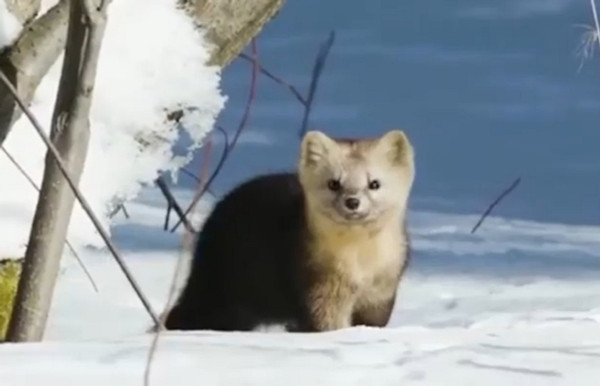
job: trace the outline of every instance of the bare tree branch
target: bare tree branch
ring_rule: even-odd
[[[118,212],[123,211],[125,218],[129,219],[130,217],[124,203],[122,203],[118,205],[108,214],[108,218],[113,218]]]
[[[0,55],[0,69],[16,87],[19,97],[28,105],[31,101],[38,85],[64,49],[67,31],[69,0],[60,0],[59,3],[25,29],[15,43],[8,49]],[[4,142],[12,126],[21,115],[22,111],[17,106],[10,92],[0,83],[0,146]]]
[[[254,98],[257,78],[257,73],[259,71],[278,83],[288,88],[304,106],[305,108],[302,124],[300,131],[301,136],[307,131],[308,121],[318,82],[321,75],[328,55],[335,39],[335,31],[331,31],[327,40],[320,46],[312,72],[311,83],[309,89],[308,97],[305,100],[293,86],[272,74],[260,65],[256,51],[255,40],[252,41],[253,53],[253,57],[243,54],[239,55],[244,59],[252,63],[252,76],[250,88],[250,93],[242,119],[235,134],[233,141],[226,147],[220,160],[215,170],[204,186],[198,192],[184,213],[184,216],[187,216],[204,194],[218,174],[234,147],[242,131],[246,125]],[[174,232],[183,221],[179,220],[170,231]]]
[[[163,325],[168,315],[168,311],[171,307],[176,297],[177,284],[183,267],[183,262],[185,251],[191,249],[194,238],[192,232],[185,232],[183,239],[183,246],[177,260],[170,287],[167,300],[164,311],[161,316],[161,324]],[[158,345],[158,343],[162,329],[155,328],[153,331],[154,333],[151,345],[149,350],[144,373],[144,386],[149,386],[150,382],[151,368],[156,352]]]
[[[21,166],[15,158],[2,146],[0,146],[0,150],[4,153],[11,163],[17,168],[20,173],[29,183],[32,186],[39,192],[39,188],[37,185],[29,175]]]
[[[520,176],[492,202],[488,207],[479,220],[471,230],[471,234],[475,233],[478,228],[482,225],[485,220],[492,211],[496,205],[497,205],[509,194],[517,187],[521,180]]]
[[[184,213],[185,216],[187,216],[195,206],[199,200],[203,197],[206,192],[209,191],[210,186],[216,178],[220,172],[226,160],[229,155],[230,149],[230,144],[227,132],[223,128],[218,125],[217,130],[223,134],[225,141],[224,148],[218,163],[213,172],[207,180],[200,184],[199,190],[188,207]],[[173,233],[181,223],[180,220],[171,230]]]
[[[594,22],[595,29],[596,35],[596,41],[600,49],[600,22],[598,16],[595,0],[590,0]]]
[[[291,84],[279,77],[275,75],[270,71],[265,68],[261,65],[257,63],[258,69],[259,67],[260,72],[266,76],[282,86],[287,88],[296,98],[303,106],[307,106],[307,102],[295,86]],[[253,59],[245,53],[240,53],[240,58],[253,63]]]
[[[197,21],[199,25],[205,32],[207,38],[213,45],[209,63],[225,68],[246,47],[253,38],[259,34],[264,25],[274,17],[284,4],[286,0],[178,0],[184,7]]]
[[[188,220],[183,212],[183,211],[175,198],[172,194],[165,182],[160,176],[156,181],[157,185],[166,199],[169,207],[175,210],[179,217],[181,222],[182,220],[188,232],[195,232],[193,227]],[[168,219],[165,224],[165,230],[168,229]]]
[[[60,256],[74,202],[73,193],[90,218],[130,282],[148,312],[158,326],[162,325],[102,226],[77,186],[81,175],[89,140],[89,123],[88,119],[99,53],[106,23],[106,7],[109,2],[104,2],[97,8],[88,1],[72,0],[69,21],[69,30],[60,85],[52,121],[51,142],[35,118],[20,99],[14,87],[4,74],[0,73],[2,80],[31,121],[48,148],[43,182],[29,241],[8,334],[8,341],[41,341],[48,314],[60,262]]]
[[[94,279],[81,258],[72,245],[68,240],[65,240],[65,243],[80,266],[87,277],[95,292],[99,292],[98,287]],[[25,170],[21,166],[15,158],[2,146],[0,146],[0,150],[4,153],[9,160],[18,170],[35,190],[39,192],[41,190]]]
[[[201,182],[200,178],[186,168],[181,168],[180,171],[198,183],[202,183]]]
[[[307,130],[309,117],[314,99],[319,79],[324,67],[327,57],[335,39],[335,31],[331,31],[328,38],[320,47],[313,69],[311,82],[305,106],[305,110],[299,134],[300,137],[304,136]]]
[[[250,115],[252,105],[255,97],[256,87],[258,76],[258,53],[255,40],[253,39],[251,44],[252,50],[252,61],[251,81],[248,98],[244,112],[232,141],[226,141],[225,148],[222,156],[215,170],[205,185],[201,187],[189,206],[184,213],[184,216],[188,216],[190,213],[209,187],[220,171],[236,144],[238,139],[247,123]],[[174,232],[182,222],[180,219],[170,231]],[[221,132],[226,133],[222,128],[220,128]]]

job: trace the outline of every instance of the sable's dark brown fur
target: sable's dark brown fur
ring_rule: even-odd
[[[169,313],[165,325],[168,330],[251,330],[262,324],[284,324],[291,331],[317,331],[311,320],[307,307],[308,288],[316,279],[307,268],[307,233],[304,215],[304,204],[302,188],[296,174],[284,173],[257,177],[239,186],[218,203],[204,225],[199,237],[187,284],[178,302]],[[387,324],[394,302],[393,297],[387,306],[371,316],[363,313],[354,316],[353,324],[383,326]],[[408,264],[404,264],[398,274],[399,278]]]
[[[204,225],[199,237],[187,284],[178,302],[170,312],[166,321],[166,329],[179,329],[250,330],[261,324],[273,323],[286,324],[291,329],[310,330],[303,302],[305,280],[301,264],[305,249],[306,230],[304,224],[303,193],[296,174],[275,174],[258,177],[239,186],[218,203]]]
[[[255,178],[240,185],[223,198],[208,217],[200,233],[187,283],[178,301],[167,316],[165,328],[183,330],[209,329],[216,330],[252,330],[261,325],[284,324],[289,331],[326,331],[361,324],[373,326],[387,326],[396,297],[397,286],[407,265],[410,254],[404,216],[414,174],[413,150],[405,134],[397,129],[378,139],[352,142],[332,140],[321,132],[308,132],[303,139],[298,173],[271,174]],[[349,209],[343,205],[352,196],[359,204]],[[339,187],[329,188],[332,178],[340,178]],[[371,188],[371,178],[377,178],[377,187]]]

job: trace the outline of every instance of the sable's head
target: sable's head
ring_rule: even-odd
[[[349,225],[370,223],[379,219],[388,214],[401,214],[405,209],[415,176],[413,148],[404,132],[399,130],[393,130],[376,139],[352,140],[335,140],[318,131],[309,131],[302,140],[299,167],[299,177],[304,190],[308,205],[314,210],[335,222]]]

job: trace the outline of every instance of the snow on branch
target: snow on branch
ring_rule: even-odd
[[[19,283],[7,336],[9,341],[38,341],[42,339],[60,264],[63,243],[74,201],[71,190],[122,269],[146,309],[158,326],[160,321],[129,271],[113,243],[77,186],[87,154],[89,138],[89,112],[91,107],[97,67],[106,25],[106,13],[110,0],[101,1],[97,3],[92,0],[74,0],[70,8],[69,27],[65,57],[52,122],[51,139],[19,96],[16,89],[1,71],[0,78],[32,124],[49,151],[42,185]]]
[[[122,203],[136,196],[143,186],[153,183],[162,173],[176,172],[189,161],[195,149],[199,148],[210,131],[226,100],[220,89],[220,67],[209,65],[211,43],[207,42],[202,32],[185,11],[169,0],[120,0],[113,3],[108,11],[110,21],[107,25],[101,55],[99,59],[94,96],[90,114],[90,141],[88,158],[85,163],[80,188],[105,229],[111,224],[109,216],[115,207],[115,203]],[[0,210],[3,214],[0,231],[7,236],[0,245],[0,256],[22,256],[38,195],[3,156],[0,160],[0,180],[12,189],[1,189]],[[43,142],[31,134],[29,122],[19,117],[3,145],[36,182],[41,181],[45,150]],[[52,66],[39,85],[29,107],[41,122],[50,122],[60,76],[62,56]],[[89,246],[101,248],[105,244],[80,207],[76,205],[69,227],[68,237],[75,248]],[[173,154],[173,145],[180,137],[184,130],[191,143],[183,155]],[[180,126],[167,118],[167,112],[177,110],[184,111]],[[166,28],[155,28],[162,24]]]
[[[301,138],[306,130],[308,125],[310,114],[320,77],[323,71],[327,57],[335,40],[335,31],[331,31],[327,39],[320,45],[312,71],[311,79],[307,96],[305,97],[299,92],[297,88],[261,65],[258,55],[255,41],[253,40],[251,45],[252,49],[252,56],[242,53],[238,56],[242,59],[247,61],[252,65],[249,95],[243,115],[231,142],[226,138],[225,145],[222,156],[210,177],[206,181],[199,185],[198,191],[178,222],[172,227],[171,232],[174,232],[180,225],[186,221],[189,214],[208,190],[214,180],[220,172],[222,167],[228,158],[238,139],[245,127],[249,118],[254,100],[255,90],[257,82],[257,74],[260,73],[284,87],[293,95],[304,108],[304,112],[299,135]],[[228,133],[223,129],[219,128],[226,137]]]

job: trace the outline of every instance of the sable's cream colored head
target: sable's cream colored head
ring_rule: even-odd
[[[404,213],[413,183],[415,174],[413,147],[402,130],[393,130],[376,139],[354,140],[335,140],[319,131],[309,131],[302,140],[299,167],[299,177],[305,192],[308,205],[318,213],[337,223],[348,225],[372,223],[389,215],[400,215]]]

